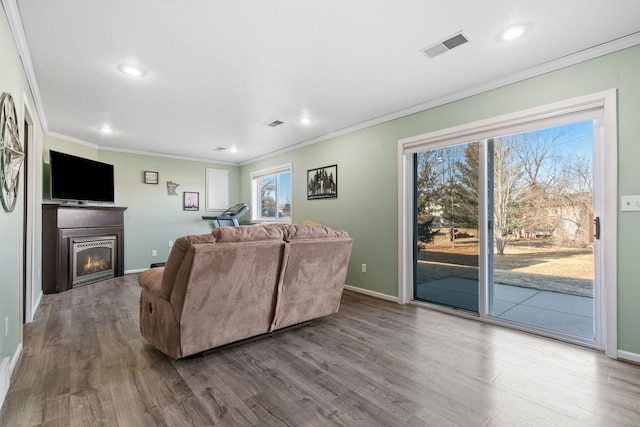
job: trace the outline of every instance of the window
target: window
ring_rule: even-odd
[[[252,221],[291,222],[292,205],[291,200],[291,164],[287,164],[251,173],[252,187],[252,198],[253,202],[252,217]]]

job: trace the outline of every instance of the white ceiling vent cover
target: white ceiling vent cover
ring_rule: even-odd
[[[431,58],[441,54],[461,45],[469,42],[471,40],[461,31],[450,37],[437,43],[420,50],[421,52]]]

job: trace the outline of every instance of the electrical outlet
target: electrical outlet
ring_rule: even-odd
[[[7,317],[5,317],[5,332],[4,337],[6,338],[8,337],[9,325],[9,318]]]
[[[169,240],[168,246],[171,248],[172,247],[173,247],[174,242],[173,240]]]
[[[362,273],[366,273],[366,268],[367,268],[366,264],[362,263],[364,264],[361,264],[361,271]]]
[[[155,257],[157,256],[157,250],[152,250],[151,253],[152,251],[152,256]]]

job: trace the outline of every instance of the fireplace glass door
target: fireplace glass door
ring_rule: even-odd
[[[108,279],[114,277],[114,268],[113,261],[116,236],[107,236],[109,237],[89,238],[73,239],[73,249],[71,252],[71,269],[73,276],[72,287],[80,286]]]

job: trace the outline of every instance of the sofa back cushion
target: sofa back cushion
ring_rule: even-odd
[[[304,239],[313,239],[336,238],[348,238],[349,236],[347,232],[339,230],[335,230],[329,227],[315,223],[311,225],[303,224],[288,224],[284,230],[284,236],[285,240],[290,241]]]
[[[170,296],[180,269],[183,265],[184,258],[191,245],[195,243],[215,243],[215,237],[211,234],[205,234],[201,235],[193,235],[183,236],[176,239],[168,257],[164,270],[161,284],[160,293],[168,297]]]
[[[228,243],[202,244],[193,244],[185,258],[191,265],[188,277],[179,280],[170,300],[179,314],[183,355],[268,332],[273,318],[276,298],[276,293],[282,266],[282,258],[285,242],[281,239],[274,239]],[[181,302],[177,299],[182,293],[184,297]],[[184,285],[184,293],[179,289]]]
[[[220,227],[213,230],[212,234],[216,241],[220,243],[232,243],[276,240],[283,241],[283,230],[275,227],[255,226],[238,226],[232,227],[229,226],[225,227]]]
[[[333,229],[319,225],[309,226],[296,224],[289,226],[285,235],[287,243],[283,260],[283,274],[280,280],[275,314],[271,330],[278,329],[337,312],[339,307],[352,248],[352,240],[346,232]]]

